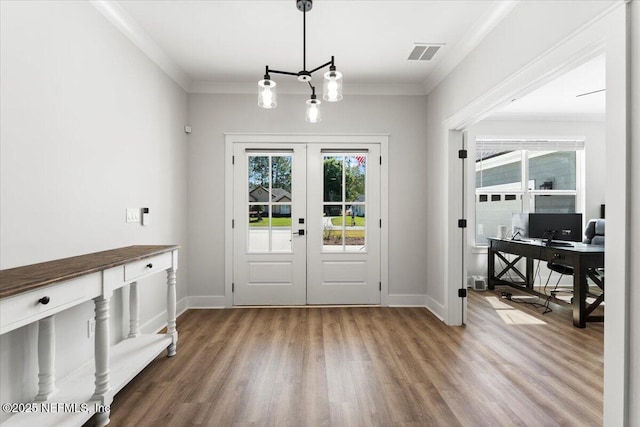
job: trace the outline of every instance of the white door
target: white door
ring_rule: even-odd
[[[309,218],[307,250],[307,304],[380,304],[380,163],[379,144],[349,145],[347,150],[342,144],[330,145],[308,145],[308,157],[307,214]]]
[[[233,276],[235,305],[368,304],[380,304],[380,144],[352,144],[348,146],[325,144],[271,144],[265,149],[262,145],[234,143],[234,220],[233,239],[234,245]]]
[[[270,145],[268,150],[256,149],[250,145],[235,143],[234,151],[234,305],[304,305],[306,301],[306,238],[298,233],[299,220],[305,221],[306,147],[302,145]]]

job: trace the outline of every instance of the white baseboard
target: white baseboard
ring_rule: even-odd
[[[387,299],[389,307],[425,307],[435,315],[439,319],[444,321],[444,306],[428,295],[420,294],[390,294]],[[179,300],[176,307],[177,317],[190,309],[221,309],[228,308],[226,304],[226,297],[222,296],[188,296]],[[167,313],[166,309],[139,327],[142,333],[157,333],[167,325]]]
[[[425,307],[425,299],[426,295],[422,294],[391,294],[387,296],[388,307]]]
[[[176,311],[176,317],[178,317],[190,308],[188,304],[188,297],[184,297],[177,302]]]
[[[165,310],[160,313],[142,325],[141,325],[140,329],[141,333],[147,334],[151,334],[158,333],[159,331],[167,326],[167,311]],[[190,308],[188,305],[188,297],[186,297],[176,302],[176,317],[180,316],[180,315]]]
[[[153,334],[157,333],[162,329],[167,326],[167,311],[165,310],[154,317],[145,323],[140,326],[140,332],[144,334]]]
[[[426,308],[430,311],[439,319],[444,322],[444,317],[445,309],[443,305],[435,300],[431,296],[427,295],[426,298]]]
[[[227,301],[226,297],[222,296],[188,296],[188,309],[218,309],[227,308]]]

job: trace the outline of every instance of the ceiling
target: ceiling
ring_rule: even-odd
[[[344,94],[396,94],[411,95],[428,94],[517,4],[518,0],[412,0],[316,0],[306,16],[307,30],[307,71],[325,63],[334,55],[337,68],[345,75]],[[295,0],[120,0],[89,0],[96,8],[188,92],[223,93],[255,93],[257,81],[263,77],[266,65],[273,69],[295,72],[302,70],[302,13],[295,7]],[[577,116],[588,117],[604,117],[604,91],[577,98],[576,95],[605,88],[604,56],[600,56],[502,108],[489,118],[541,118]],[[308,88],[296,81],[295,77],[272,74],[282,93],[308,93]],[[408,61],[414,47],[421,44],[441,46],[430,61]]]
[[[307,13],[307,70],[312,69],[330,60],[333,54],[338,70],[344,74],[346,94],[355,92],[354,88],[366,92],[388,92],[390,87],[399,93],[426,94],[476,46],[517,3],[513,1],[464,0],[450,1],[316,0],[311,11]],[[273,69],[296,72],[302,70],[302,13],[297,10],[294,0],[177,1],[131,0],[115,2],[93,0],[93,4],[183,86],[185,90],[210,92],[241,91],[249,85],[253,92],[257,81],[262,78],[266,65]],[[431,61],[409,61],[408,57],[417,43],[437,44],[442,46]],[[299,87],[294,77],[278,76],[277,82]]]
[[[492,115],[491,119],[501,119],[525,117],[530,118],[556,118],[562,120],[573,118],[596,119],[603,120],[605,115],[605,106],[606,92],[601,90],[606,88],[605,58],[603,54],[570,71],[519,99],[515,100]]]

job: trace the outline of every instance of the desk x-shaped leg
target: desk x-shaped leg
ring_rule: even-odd
[[[590,304],[586,305],[585,312],[585,316],[589,316],[604,300],[604,279],[602,276],[598,275],[595,269],[588,269],[586,273],[587,277],[591,279],[603,292],[595,299],[595,301]]]
[[[522,256],[517,256],[514,260],[510,261],[500,252],[494,252],[498,257],[506,263],[506,267],[498,274],[494,276],[498,279],[501,279],[509,270],[513,270],[525,283],[529,283],[527,279],[514,265],[524,257]]]

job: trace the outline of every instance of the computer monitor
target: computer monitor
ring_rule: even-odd
[[[514,213],[512,216],[512,227],[514,235],[519,231],[522,237],[537,238],[543,238],[548,239],[553,232],[553,240],[573,241],[577,242],[582,241],[583,237],[582,214],[576,213]]]

